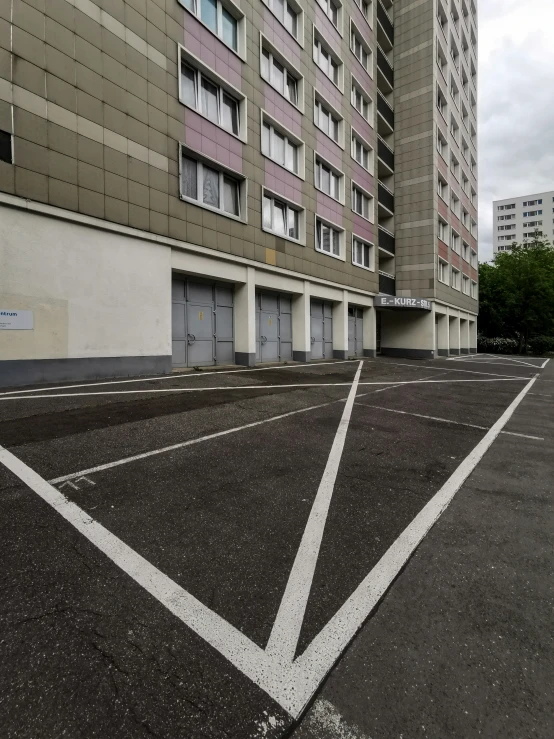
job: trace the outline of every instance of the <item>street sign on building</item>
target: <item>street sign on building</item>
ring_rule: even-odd
[[[417,309],[430,311],[432,308],[432,303],[428,300],[420,298],[397,297],[391,296],[376,296],[374,299],[374,307],[401,308]]]

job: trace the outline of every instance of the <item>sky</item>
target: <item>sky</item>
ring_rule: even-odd
[[[479,240],[480,262],[492,259],[492,201],[501,199],[554,190],[554,0],[479,0],[479,128]]]

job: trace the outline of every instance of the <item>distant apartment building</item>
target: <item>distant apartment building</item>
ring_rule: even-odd
[[[513,243],[521,244],[533,239],[537,231],[541,237],[549,241],[554,241],[554,191],[543,193],[523,196],[493,202],[493,250],[494,254],[505,251],[511,251]]]
[[[168,371],[173,368],[376,355],[429,357],[475,351],[477,330],[477,11],[474,0],[3,0],[0,4],[0,298],[0,385]]]

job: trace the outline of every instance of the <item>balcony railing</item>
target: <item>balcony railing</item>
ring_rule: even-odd
[[[394,172],[394,153],[383,140],[379,136],[378,141],[378,157]]]
[[[377,4],[377,17],[384,31],[392,43],[394,40],[394,27],[385,9],[379,0]]]
[[[396,293],[395,278],[385,273],[379,272],[379,292],[385,294],[394,296]]]
[[[394,196],[380,181],[378,184],[378,202],[388,209],[392,213],[394,213]]]
[[[393,68],[388,59],[381,49],[379,47],[377,50],[377,65],[392,88],[394,85],[394,75]]]
[[[377,101],[377,109],[379,114],[381,114],[384,119],[389,125],[394,130],[394,111],[384,97],[378,92]]]
[[[378,244],[380,248],[384,249],[391,254],[395,253],[395,236],[385,229],[379,225],[378,230]]]

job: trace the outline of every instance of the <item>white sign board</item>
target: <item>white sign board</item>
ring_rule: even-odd
[[[0,308],[0,330],[29,330],[34,329],[33,312],[28,310],[13,310]]]

